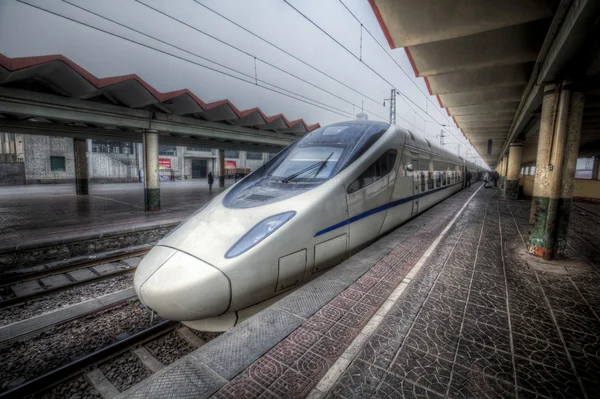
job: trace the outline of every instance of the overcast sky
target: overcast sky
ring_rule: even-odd
[[[363,103],[370,120],[389,120],[389,109],[383,106],[383,99],[390,96],[390,85],[282,0],[170,0],[22,0],[67,17],[144,44],[152,48],[145,47],[43,11],[14,0],[0,0],[0,53],[10,57],[63,54],[96,76],[103,77],[135,73],[162,92],[188,88],[206,102],[228,98],[240,109],[259,107],[268,115],[282,113],[290,120],[302,118],[309,124],[318,122],[323,125],[353,118]],[[442,128],[434,122],[453,126],[445,141],[449,143],[467,142],[435,98],[428,96],[424,81],[415,76],[403,49],[390,50],[386,40],[368,2],[364,0],[343,0],[346,5],[394,58],[401,68],[392,61],[365,30],[362,35],[360,25],[338,0],[288,0],[294,6],[419,106],[409,105],[400,94],[397,101],[397,123],[427,134],[433,140]],[[248,33],[198,3],[205,5],[361,93],[356,92],[323,75]],[[304,97],[310,102],[322,104],[327,110],[273,92],[254,84],[255,75],[263,86],[274,85]],[[69,2],[124,25],[120,26],[73,6]],[[244,81],[196,65],[202,64],[240,78]],[[126,28],[132,28],[166,42],[162,43]],[[221,42],[193,29],[193,27],[217,38]],[[285,71],[313,84],[308,84],[280,70]],[[448,148],[456,152],[456,145],[449,144]]]

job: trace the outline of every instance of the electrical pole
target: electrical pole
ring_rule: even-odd
[[[389,123],[395,125],[396,123],[396,96],[397,92],[396,89],[391,88],[391,95],[389,99],[384,99],[383,105],[385,108],[385,100],[389,101],[390,107]]]
[[[444,147],[444,143],[445,131],[442,129],[439,136],[438,136],[440,139],[440,146]]]

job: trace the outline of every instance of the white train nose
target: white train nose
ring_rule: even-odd
[[[168,247],[156,246],[146,255],[138,267],[134,279],[134,285],[138,296],[144,304],[153,310],[162,317],[171,320],[193,320],[221,315],[229,308],[231,297],[230,283],[226,275],[216,268],[188,254]]]

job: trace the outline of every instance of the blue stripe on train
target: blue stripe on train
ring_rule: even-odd
[[[317,232],[314,237],[324,234],[350,224],[357,221],[375,214],[420,198],[457,185],[463,182],[459,182],[447,186],[438,188],[433,190],[408,197],[385,204],[359,214],[341,222],[326,228]]]

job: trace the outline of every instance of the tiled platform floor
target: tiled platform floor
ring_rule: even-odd
[[[313,397],[455,398],[546,397],[551,398],[600,397],[600,287],[599,218],[587,213],[573,215],[570,256],[581,260],[572,267],[560,267],[548,272],[529,265],[527,255],[522,254],[527,233],[529,201],[510,202],[502,200],[498,190],[481,188],[428,260],[339,379],[328,392],[312,391]],[[406,237],[389,255],[272,349],[221,388],[214,397],[253,398],[305,397],[349,345],[472,192],[475,188],[463,191],[419,218],[419,222],[402,229]]]
[[[363,349],[327,395],[332,398],[378,397],[389,398],[536,398],[600,398],[600,217],[590,213],[590,206],[575,212],[572,218],[569,257],[581,260],[572,267],[558,268],[551,272],[543,265],[531,267],[522,251],[528,232],[529,201],[504,201],[497,190],[481,190],[422,270],[418,278],[411,283]]]
[[[103,184],[91,184],[89,196],[76,196],[74,184],[53,184],[0,187],[0,242],[2,246],[21,245],[51,236],[74,236],[91,231],[100,231],[104,229],[127,228],[140,224],[162,223],[175,222],[186,217],[223,190],[213,186],[213,193],[209,193],[206,179],[170,182],[161,182],[161,200],[162,210],[158,212],[144,212],[144,192],[142,183]],[[232,182],[228,180],[227,187]]]

